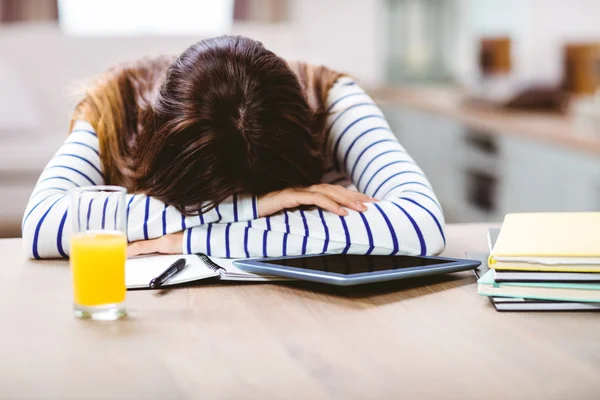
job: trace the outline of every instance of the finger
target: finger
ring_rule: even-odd
[[[334,188],[344,193],[349,193],[347,194],[351,195],[359,201],[368,202],[372,202],[373,198],[366,194],[356,191],[357,190],[348,189],[338,185],[332,185]]]
[[[359,202],[364,203],[375,202],[378,200],[374,198],[373,198],[366,194],[353,190],[342,187],[343,186],[332,185],[334,189],[335,190],[336,190],[340,193],[345,196],[349,196]]]
[[[133,257],[139,255],[156,253],[159,252],[159,239],[151,239],[153,240],[148,240],[133,242],[128,245],[127,250],[127,258]]]
[[[339,204],[359,212],[365,211],[367,208],[363,203],[368,196],[366,196],[358,192],[346,189],[340,186],[328,185],[317,185],[310,188],[310,191],[322,194]]]
[[[297,191],[294,199],[298,206],[301,205],[314,205],[324,210],[329,211],[341,216],[345,216],[349,213],[344,209],[336,202],[329,198],[323,194],[315,192],[305,191]]]
[[[334,191],[344,196],[348,196],[358,201],[365,202],[370,202],[375,199],[363,193],[354,190],[348,189],[344,187],[339,185],[323,184],[315,185],[308,188],[312,190],[323,193],[326,192]]]
[[[340,185],[324,184],[316,185],[316,186],[329,187],[333,189],[346,193],[352,194],[358,201],[367,202],[371,202],[376,201],[378,200],[366,194],[356,191],[357,190],[348,189]]]

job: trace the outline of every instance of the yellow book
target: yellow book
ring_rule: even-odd
[[[600,212],[590,212],[586,213],[529,213],[507,214],[495,245],[490,255],[489,263],[490,268],[510,270],[564,271],[577,272],[600,272]]]

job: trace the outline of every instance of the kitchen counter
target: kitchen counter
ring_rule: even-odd
[[[370,92],[379,104],[383,106],[401,106],[440,115],[454,119],[472,128],[483,130],[493,134],[517,136],[545,142],[600,156],[600,132],[595,132],[577,123],[572,115],[489,108],[466,104],[466,93],[457,88],[449,87],[388,87],[382,88],[374,88]]]

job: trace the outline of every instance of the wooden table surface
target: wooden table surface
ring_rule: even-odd
[[[600,399],[600,315],[592,313],[497,313],[486,299],[477,295],[475,279],[470,272],[441,277],[365,287],[352,290],[331,289],[307,284],[248,284],[212,285],[172,290],[162,295],[152,291],[128,292],[127,304],[132,316],[125,320],[111,323],[76,320],[71,313],[71,275],[66,261],[32,262],[24,257],[19,239],[0,240],[1,265],[0,270],[0,399],[246,399],[402,399]],[[449,225],[447,256],[463,257],[466,251],[485,251],[487,225]]]

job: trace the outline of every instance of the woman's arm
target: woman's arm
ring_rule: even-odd
[[[93,185],[101,185],[105,183],[100,160],[98,139],[91,125],[84,122],[78,122],[67,139],[45,168],[38,181],[30,198],[24,214],[22,229],[25,248],[31,258],[67,257],[69,248],[68,239],[71,233],[71,224],[68,212],[68,198],[66,193],[69,188]],[[207,213],[191,217],[185,217],[173,207],[167,206],[159,200],[143,195],[128,195],[126,201],[127,213],[127,233],[129,241],[146,240],[207,223],[245,221],[258,217],[256,199],[251,196],[237,196]],[[101,204],[92,204],[89,216],[90,220],[99,220],[105,215],[112,215],[110,210],[105,209]]]
[[[245,223],[213,224],[196,227],[185,231],[183,237],[183,253],[203,252],[216,257],[252,257],[293,255],[315,253],[396,254],[422,255],[439,253],[445,246],[443,213],[430,185],[423,173],[396,139],[379,108],[366,93],[349,78],[341,78],[330,91],[328,99],[330,115],[328,121],[330,142],[335,168],[344,173],[360,191],[381,201],[369,204],[365,212],[348,211],[348,215],[340,216],[318,209],[289,211]]]

